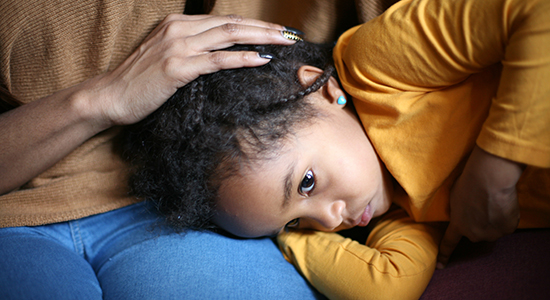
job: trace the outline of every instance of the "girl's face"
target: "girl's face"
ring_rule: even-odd
[[[355,113],[350,109],[338,104],[336,100],[343,92],[330,86],[336,84],[334,79],[328,86],[310,96],[318,98],[314,102],[323,116],[300,128],[283,146],[277,157],[252,163],[241,170],[240,174],[225,180],[220,187],[217,214],[213,220],[218,226],[235,235],[243,237],[256,237],[277,234],[284,226],[329,231],[336,231],[358,226],[366,226],[372,218],[384,213],[390,208],[392,184],[389,174],[378,158]]]

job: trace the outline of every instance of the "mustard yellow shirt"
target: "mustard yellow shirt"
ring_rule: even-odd
[[[499,156],[528,165],[517,186],[521,210],[520,227],[550,227],[550,26],[550,1],[536,0],[402,0],[374,20],[345,32],[335,47],[334,58],[343,87],[352,97],[364,127],[380,158],[399,184],[393,201],[406,210],[408,215],[391,213],[373,229],[365,246],[344,238],[335,233],[290,232],[279,235],[279,243],[285,255],[316,288],[332,299],[416,299],[421,295],[433,273],[441,230],[427,221],[449,221],[448,198],[450,187],[460,173],[469,154],[476,143],[484,150]]]
[[[346,32],[340,39],[335,49],[335,60],[344,90],[351,94],[364,127],[380,158],[400,185],[394,201],[407,210],[416,221],[447,221],[449,217],[448,195],[451,186],[462,170],[466,159],[476,143],[484,150],[498,156],[529,165],[517,186],[522,216],[519,227],[550,227],[550,221],[550,73],[550,2],[535,0],[488,0],[484,1],[462,0],[446,1],[438,0],[400,1],[379,18]]]
[[[444,228],[435,223],[418,223],[411,219],[404,210],[399,209],[385,215],[375,226],[364,245],[335,233],[315,231],[294,231],[279,234],[278,241],[286,259],[295,265],[301,273],[313,286],[330,299],[397,299],[402,300],[419,298],[428,284],[434,272],[439,244]]]

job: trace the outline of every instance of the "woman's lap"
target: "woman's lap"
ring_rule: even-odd
[[[81,295],[80,299],[101,299],[102,295],[99,283],[91,266],[83,259],[71,251],[51,240],[38,236],[16,236],[4,237],[0,228],[0,299],[64,299],[77,298],[76,295]]]
[[[296,271],[292,265],[286,262],[274,243],[269,238],[248,240],[235,239],[209,232],[189,231],[183,234],[174,233],[168,227],[159,225],[156,215],[148,211],[149,206],[141,203],[126,208],[76,221],[45,226],[0,229],[0,299],[40,298],[63,299],[88,297],[92,299],[108,298],[149,299],[182,298],[189,299],[253,299],[257,298],[314,299],[319,296]]]

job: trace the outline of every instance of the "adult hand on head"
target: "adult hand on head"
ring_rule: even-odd
[[[87,82],[97,93],[89,107],[100,109],[100,121],[105,122],[104,126],[121,125],[134,123],[142,119],[162,105],[177,89],[192,81],[200,75],[214,72],[224,69],[259,66],[267,63],[269,59],[260,57],[256,52],[241,52],[215,51],[237,44],[292,44],[296,41],[285,38],[281,33],[283,26],[236,16],[187,15],[173,14],[165,18],[150,34],[134,53],[114,70]]]
[[[234,16],[188,15],[174,14],[167,17],[154,29],[137,49],[120,65],[111,71],[27,104],[0,115],[0,195],[15,189],[49,168],[95,134],[114,125],[124,125],[138,122],[163,104],[177,89],[189,83],[200,75],[214,72],[222,69],[259,66],[267,63],[270,59],[260,58],[256,52],[238,52],[216,51],[237,44],[294,44],[294,40],[286,39],[281,33],[283,26]]]
[[[468,160],[463,172],[453,186],[450,196],[450,222],[440,245],[437,267],[441,270],[447,263],[449,258],[463,235],[473,242],[484,241],[493,241],[504,235],[512,233],[516,229],[519,222],[519,208],[515,186],[523,171],[524,166],[518,163],[492,155],[476,146]]]

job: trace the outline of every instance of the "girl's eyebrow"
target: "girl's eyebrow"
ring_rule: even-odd
[[[296,164],[293,160],[289,165],[287,174],[286,175],[283,180],[283,185],[284,195],[282,207],[283,209],[289,204],[292,191],[293,187],[292,180],[294,176],[294,168]]]

